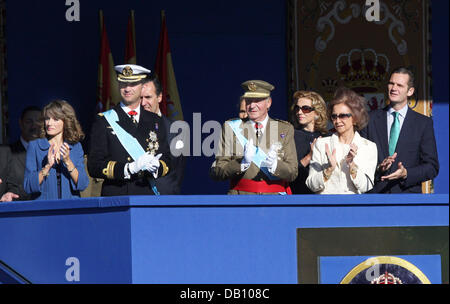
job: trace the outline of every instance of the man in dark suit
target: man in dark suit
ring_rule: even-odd
[[[8,161],[2,157],[1,157],[5,164],[7,169],[4,176],[0,176],[3,180],[4,191],[0,191],[1,197],[1,201],[24,200],[28,200],[32,198],[28,195],[23,188],[24,175],[26,158],[26,151],[28,146],[28,142],[37,138],[39,131],[39,121],[41,114],[41,109],[35,106],[27,106],[22,112],[19,121],[19,125],[21,132],[20,138],[14,143],[9,146],[10,150],[10,156]]]
[[[378,164],[375,176],[375,184],[372,192],[379,193],[421,193],[421,183],[437,176],[439,167],[436,144],[432,119],[416,112],[408,107],[408,98],[414,94],[414,74],[407,68],[398,68],[391,73],[388,85],[388,93],[390,104],[383,109],[371,112],[369,123],[361,133],[362,136],[376,143],[378,148]]]
[[[0,195],[1,197],[0,202],[5,202],[10,201],[13,199],[8,199],[6,193],[7,195],[7,186],[6,182],[8,173],[11,154],[9,146],[5,145],[0,145]],[[12,193],[12,194],[16,195],[17,194]]]
[[[143,84],[142,80],[147,77],[150,71],[140,66],[129,64],[114,67],[118,73],[119,87],[122,101],[112,109],[99,114],[92,127],[88,160],[88,170],[91,177],[104,179],[101,195],[106,196],[131,195],[148,195],[159,194],[155,185],[155,179],[165,176],[171,169],[169,150],[164,123],[158,115],[145,111],[140,105],[140,97]]]
[[[144,79],[144,85],[141,94],[141,104],[146,111],[152,112],[160,116],[164,123],[166,129],[168,142],[171,150],[170,157],[171,157],[172,169],[167,175],[156,180],[156,184],[160,194],[180,194],[181,190],[181,186],[184,174],[185,162],[185,158],[183,154],[183,149],[187,143],[187,139],[183,137],[184,132],[178,133],[174,133],[170,132],[171,125],[176,122],[161,114],[160,103],[162,100],[162,89],[159,80],[154,76]]]

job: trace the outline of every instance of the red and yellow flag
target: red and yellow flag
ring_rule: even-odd
[[[134,10],[131,10],[130,13],[128,21],[127,30],[126,40],[125,53],[125,58],[124,62],[130,64],[136,64],[136,46],[135,25],[134,14]]]
[[[96,109],[98,113],[109,109],[118,103],[121,99],[119,91],[117,77],[114,68],[114,63],[106,31],[106,28],[104,22],[103,13],[100,9],[99,15],[100,25],[101,40],[98,73],[97,100],[97,104]]]
[[[155,72],[160,80],[163,92],[162,100],[160,104],[160,109],[162,114],[174,120],[183,120],[183,115],[177,86],[170,49],[167,26],[166,25],[165,14],[163,10],[161,13],[161,29],[158,48],[157,57],[155,65]]]

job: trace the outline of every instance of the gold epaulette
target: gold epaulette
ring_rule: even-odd
[[[272,117],[273,120],[286,124],[290,125],[291,123],[287,121],[279,119],[273,118]]]
[[[164,176],[169,172],[169,168],[164,161],[160,160],[158,161],[162,164],[163,168],[162,176]]]
[[[107,165],[107,167],[102,170],[103,175],[105,175],[107,179],[114,179],[114,168],[117,162],[115,161],[109,161]]]

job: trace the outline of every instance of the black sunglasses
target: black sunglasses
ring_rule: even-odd
[[[342,113],[340,114],[331,114],[331,118],[332,120],[336,120],[337,118],[341,119],[341,120],[350,118],[353,115],[350,113]]]
[[[313,107],[307,106],[305,105],[300,107],[296,105],[294,108],[294,111],[297,112],[301,109],[303,113],[307,114],[315,110],[315,108]]]

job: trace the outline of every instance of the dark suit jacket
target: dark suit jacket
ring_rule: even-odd
[[[381,175],[378,171],[375,177],[375,185],[372,192],[379,193],[421,193],[421,183],[437,176],[439,169],[439,165],[433,123],[432,119],[416,112],[409,108],[402,126],[396,148],[397,155],[395,163],[391,167],[384,175],[388,175],[398,169],[398,162],[402,162],[407,171],[407,176],[406,180],[380,181]],[[389,106],[383,109],[371,112],[368,126],[360,132],[362,136],[376,143],[378,150],[378,165],[388,156],[387,113]]]
[[[8,175],[10,159],[11,159],[11,154],[9,146],[5,145],[0,145],[0,178],[2,179],[2,183],[0,185],[0,197],[8,191],[7,183],[8,179]]]
[[[133,195],[152,195],[154,194],[149,185],[149,179],[153,178],[149,172],[135,174],[128,180],[124,179],[124,168],[127,163],[134,161],[122,145],[103,115],[99,114],[92,126],[88,159],[88,170],[91,177],[105,179],[103,183],[101,195],[106,196]],[[162,153],[161,159],[171,171],[170,151],[166,137],[167,135],[164,123],[158,115],[145,111],[141,106],[140,113],[139,124],[135,128],[130,117],[122,110],[119,104],[113,108],[117,112],[119,120],[118,123],[125,131],[134,136],[145,150],[147,149],[149,134],[152,131],[156,133],[158,139],[159,147],[156,151],[155,155]],[[115,162],[113,170],[113,178],[109,178],[104,174],[103,170],[108,168],[109,162]],[[159,178],[163,175],[163,166],[160,165],[158,173]]]
[[[10,157],[7,162],[8,168],[7,175],[7,179],[2,176],[3,182],[6,188],[4,193],[8,192],[12,192],[19,195],[19,198],[13,200],[30,200],[31,196],[25,192],[23,187],[25,166],[26,158],[26,151],[20,139],[9,146],[10,150]]]
[[[172,168],[166,176],[158,178],[156,181],[156,185],[159,192],[163,195],[173,195],[180,194],[181,190],[181,185],[183,178],[184,174],[185,162],[186,158],[182,154],[176,157],[171,153],[170,154]],[[164,123],[167,134],[168,141],[171,151],[175,150],[177,141],[181,140],[185,146],[187,145],[186,138],[181,138],[179,133],[170,133],[170,127],[173,121],[166,117],[162,115],[162,119]],[[173,138],[176,141],[172,142]]]
[[[309,174],[309,165],[305,167],[302,165],[301,161],[311,150],[310,146],[314,139],[322,135],[320,132],[309,132],[305,130],[301,129],[295,129],[294,138],[296,147],[298,163],[298,175],[296,179],[290,184],[292,194],[314,194],[306,185],[306,180]]]

